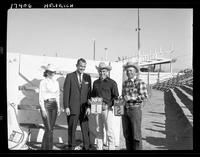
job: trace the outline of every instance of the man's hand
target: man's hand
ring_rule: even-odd
[[[90,115],[91,111],[90,108],[87,108],[86,110],[86,114],[87,116]]]
[[[108,105],[104,102],[102,104],[102,109],[103,111],[108,109]]]
[[[135,100],[134,101],[138,98],[134,96],[136,95],[128,96],[130,95],[125,95],[124,98],[125,101]]]
[[[126,95],[125,94],[124,99],[125,101],[129,101],[130,100],[130,96]]]
[[[65,111],[68,117],[70,114],[70,109],[68,108],[66,108]]]
[[[87,103],[89,104],[87,105],[91,105],[91,99],[88,99]]]
[[[61,108],[59,106],[57,111],[58,117],[61,113]]]

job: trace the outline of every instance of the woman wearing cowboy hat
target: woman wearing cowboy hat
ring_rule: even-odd
[[[125,136],[126,146],[127,150],[141,150],[142,148],[141,124],[142,115],[141,104],[147,97],[147,91],[146,84],[140,79],[139,78],[139,67],[135,64],[132,62],[126,62],[128,63],[124,65],[124,69],[128,78],[128,79],[123,82],[122,97],[123,97],[125,101],[124,114],[122,117],[122,123],[124,138]]]
[[[102,112],[99,116],[99,131],[97,134],[97,139],[101,139],[97,141],[97,150],[102,150],[103,148],[103,139],[104,135],[103,134],[103,126],[105,125],[106,134],[108,139],[108,149],[111,150],[115,150],[115,139],[113,126],[113,120],[114,116],[113,113],[113,109],[112,107],[114,103],[114,99],[117,99],[119,95],[118,91],[117,84],[115,81],[108,77],[108,73],[112,68],[111,66],[107,66],[104,62],[100,62],[98,68],[96,65],[96,69],[98,70],[99,75],[99,79],[95,80],[93,84],[92,97],[99,97],[103,98],[103,101]]]
[[[54,79],[54,74],[55,76],[56,71],[55,67],[51,64],[49,64],[45,67],[44,65],[43,68],[45,69],[44,74],[45,79],[44,79],[40,82],[39,93],[39,102],[41,109],[40,109],[44,126],[45,130],[45,131],[42,142],[42,150],[52,150],[53,148],[53,128],[54,128],[57,116],[60,115],[60,102],[59,98],[60,92],[59,85],[58,81]]]

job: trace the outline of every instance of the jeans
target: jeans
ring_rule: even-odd
[[[40,149],[45,150],[52,150],[53,148],[53,131],[55,124],[57,116],[57,104],[54,100],[54,102],[45,102],[45,107],[47,114],[47,116],[44,116],[41,111],[41,114],[44,126],[45,131],[43,137],[42,144],[42,148]]]
[[[124,138],[125,136],[126,146],[127,150],[141,150],[142,148],[142,142],[141,127],[142,113],[141,106],[136,106],[138,107],[126,108],[124,110],[124,115],[122,117],[122,123]]]
[[[111,150],[115,150],[115,139],[113,125],[113,121],[114,117],[113,110],[110,108],[107,109],[101,112],[101,114],[97,115],[97,137],[95,143],[96,141],[97,146],[97,150],[102,150],[103,148],[104,131],[104,127],[105,125],[105,129],[108,142],[108,149]]]

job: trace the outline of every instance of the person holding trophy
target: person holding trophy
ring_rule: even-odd
[[[104,125],[105,127],[106,134],[108,141],[108,150],[115,150],[115,142],[114,129],[112,125],[114,116],[113,111],[114,100],[118,98],[119,95],[118,90],[117,83],[107,75],[109,75],[109,71],[113,68],[111,66],[107,65],[104,62],[100,62],[98,67],[97,65],[96,68],[97,69],[99,74],[99,78],[98,79],[94,81],[93,86],[91,97],[96,98],[98,99],[97,103],[101,101],[102,101],[102,112],[99,114],[97,114],[98,119],[97,122],[98,122],[97,127],[98,134],[97,135],[97,139],[101,139],[97,141],[97,150],[103,150],[103,145],[104,133],[103,135],[104,129]]]
[[[139,78],[139,67],[135,64],[132,62],[127,62],[124,66],[124,71],[125,69],[126,73],[128,79],[123,82],[122,96],[125,102],[124,110],[124,114],[122,116],[122,121],[123,133],[125,138],[126,144],[126,149],[129,150],[141,150],[142,148],[142,140],[141,129],[142,113],[141,106],[142,102],[148,98],[147,89],[146,84],[140,79]]]

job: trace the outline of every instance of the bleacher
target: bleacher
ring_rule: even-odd
[[[176,76],[167,80],[157,83],[152,86],[152,90],[153,89],[159,90],[165,92],[164,94],[166,95],[170,95],[169,99],[170,99],[174,100],[173,104],[170,105],[176,107],[177,106],[181,109],[180,111],[184,114],[191,126],[193,126],[193,70],[189,69],[185,69],[178,72]],[[165,100],[168,101],[170,100]]]
[[[168,79],[161,82],[156,83],[153,85],[152,86],[153,89],[155,89],[168,92],[170,89],[174,89],[176,87],[186,86],[186,87],[188,86],[192,88],[193,88],[193,70],[185,69],[186,70],[179,71],[177,75],[173,77]]]

